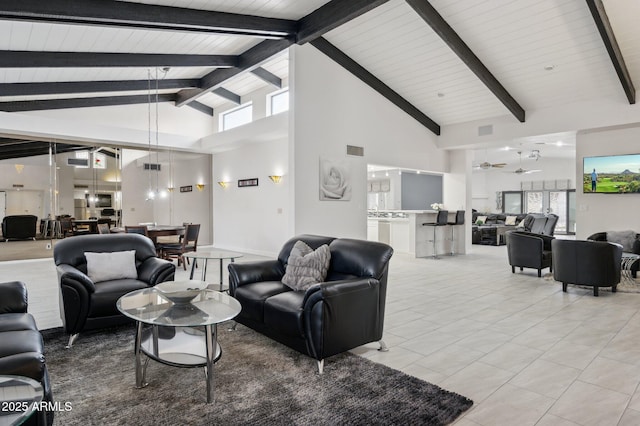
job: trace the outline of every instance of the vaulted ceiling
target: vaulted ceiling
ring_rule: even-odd
[[[477,1],[463,0],[218,0],[149,0],[127,1],[99,0],[3,0],[0,4],[0,111],[24,111],[148,103],[149,78],[158,79],[158,102],[172,102],[176,108],[193,107],[205,115],[229,101],[239,103],[242,96],[265,86],[279,87],[288,76],[287,48],[294,44],[312,44],[438,135],[441,126],[506,115],[523,123],[531,111],[575,102],[613,99],[635,104],[634,81],[640,81],[640,35],[634,17],[640,16],[640,2],[633,0],[506,0]]]

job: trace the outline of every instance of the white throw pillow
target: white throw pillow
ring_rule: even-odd
[[[484,225],[486,223],[487,217],[488,216],[477,216],[476,220],[476,224]]]
[[[135,263],[135,249],[130,251],[108,252],[101,253],[91,252],[85,252],[85,256],[87,263],[87,274],[94,283],[99,282],[120,279],[137,279],[137,271]]]
[[[315,251],[302,241],[297,241],[291,251],[287,263],[286,272],[282,279],[283,283],[294,290],[306,290],[314,284],[323,282],[327,276],[331,256],[329,247],[326,244],[319,247]]]
[[[516,225],[517,216],[506,216],[505,223],[505,225]]]

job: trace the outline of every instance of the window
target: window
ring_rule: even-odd
[[[289,110],[289,90],[290,89],[286,88],[267,95],[267,115],[273,115],[281,113]]]
[[[231,110],[225,112],[221,114],[220,119],[220,131],[228,130],[251,122],[252,120],[252,103],[248,103],[240,106]]]

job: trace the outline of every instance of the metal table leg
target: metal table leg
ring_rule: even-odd
[[[217,345],[217,325],[207,325],[205,328],[206,350],[206,372],[207,402],[210,403],[214,400],[214,371],[213,371],[215,355],[215,349]]]
[[[148,364],[148,357],[143,362],[142,357],[143,355],[141,349],[142,341],[143,323],[138,321],[135,342],[135,359],[136,381],[136,388],[142,388],[147,386],[148,384],[146,381],[146,368]]]

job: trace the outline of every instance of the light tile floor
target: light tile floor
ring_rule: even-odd
[[[569,293],[562,293],[560,284],[548,277],[538,278],[532,269],[512,274],[507,262],[505,247],[472,246],[470,254],[437,259],[416,259],[396,253],[391,262],[387,299],[384,341],[391,347],[389,352],[378,352],[376,343],[357,348],[353,352],[474,399],[474,406],[455,423],[460,426],[495,425],[639,425],[640,418],[640,294],[600,292],[600,297],[594,298],[590,290],[569,287]],[[57,279],[53,262],[49,260],[0,262],[0,280],[23,280],[29,288],[30,309],[42,329],[59,326]],[[208,279],[217,280],[219,270],[210,267]],[[179,268],[177,278],[188,278],[188,273]],[[248,261],[257,257],[247,256],[240,261]]]

